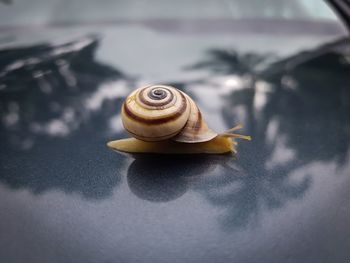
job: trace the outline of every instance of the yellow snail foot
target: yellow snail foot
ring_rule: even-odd
[[[236,143],[233,138],[224,135],[220,135],[207,142],[193,143],[183,143],[169,140],[150,142],[143,141],[135,138],[130,138],[111,141],[107,143],[107,146],[113,150],[130,153],[146,153],[169,154],[221,154],[233,152],[236,153],[235,147]]]

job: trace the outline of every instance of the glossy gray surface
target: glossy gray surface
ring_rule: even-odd
[[[0,102],[1,118],[0,141],[0,262],[350,262],[350,191],[350,161],[348,153],[350,140],[349,39],[335,40],[341,36],[337,30],[332,34],[302,34],[266,34],[230,32],[191,34],[174,31],[170,32],[134,25],[117,24],[108,26],[61,28],[8,32],[2,34],[3,49],[0,53]],[[116,154],[105,147],[106,141],[127,136],[121,127],[119,109],[123,99],[132,89],[147,83],[163,83],[173,85],[191,94],[198,103],[209,125],[220,131],[242,122],[245,126],[244,133],[252,135],[253,142],[240,142],[238,156],[161,157],[144,155],[135,156]],[[91,32],[98,32],[100,37],[90,36]],[[317,47],[328,41],[334,43]]]

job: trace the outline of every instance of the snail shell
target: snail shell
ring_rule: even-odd
[[[107,146],[115,151],[133,153],[181,154],[221,154],[233,152],[236,153],[236,143],[235,139],[240,139],[251,140],[250,136],[232,133],[235,131],[242,128],[242,125],[238,125],[224,132],[219,134],[209,129],[203,118],[199,109],[193,100],[187,95],[181,91],[173,87],[162,85],[152,85],[137,89],[130,94],[123,103],[122,110],[122,121],[125,128],[134,138],[121,139],[107,142]]]
[[[162,85],[152,85],[137,89],[130,94],[123,103],[122,110],[122,121],[125,128],[133,137],[145,141],[160,141],[170,139],[178,142],[189,143],[196,143],[209,141],[216,137],[218,134],[210,129],[205,122],[199,109],[193,100],[187,95],[174,87]]]

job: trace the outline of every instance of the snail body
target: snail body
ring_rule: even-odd
[[[194,101],[185,93],[171,86],[159,85],[152,85],[137,89],[130,94],[123,103],[121,113],[123,125],[127,132],[131,134],[134,138],[122,139],[108,142],[107,146],[114,150],[132,153],[164,153],[168,154],[205,153],[218,154],[232,152],[236,152],[235,147],[236,143],[233,139],[240,138],[250,140],[250,137],[238,134],[233,134],[232,132],[242,127],[239,125],[223,133],[219,134],[210,129],[204,120],[198,107]]]

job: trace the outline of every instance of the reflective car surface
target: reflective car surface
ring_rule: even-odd
[[[350,256],[350,191],[350,162],[349,155],[350,133],[350,41],[344,27],[328,6],[311,1],[307,6],[300,1],[273,1],[259,7],[259,1],[206,1],[201,10],[198,2],[157,4],[111,2],[95,7],[88,1],[51,1],[47,3],[37,0],[32,5],[24,1],[4,1],[0,8],[0,262],[349,262]],[[108,140],[128,137],[121,124],[120,108],[125,96],[138,86],[154,83],[173,85],[191,95],[198,104],[209,126],[220,132],[241,122],[245,127],[242,133],[252,135],[253,141],[239,143],[237,156],[229,155],[164,156],[120,154],[111,151],[105,146]]]

